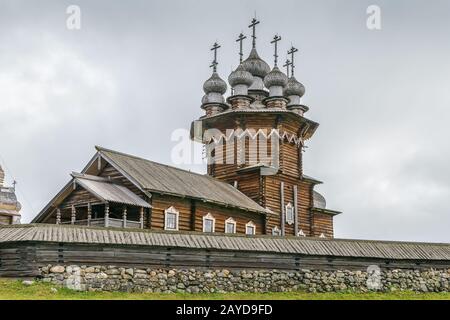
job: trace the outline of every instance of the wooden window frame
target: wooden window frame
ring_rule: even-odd
[[[228,234],[235,234],[237,231],[236,224],[237,224],[235,220],[231,217],[229,218],[225,221],[225,233]],[[233,226],[233,232],[228,232],[227,226],[228,224],[232,224]]]
[[[179,231],[179,211],[177,210],[172,206],[165,210],[164,221],[164,230],[169,231]],[[175,228],[169,228],[168,225],[168,214],[174,214],[176,218],[175,220],[175,224],[176,224]]]
[[[248,235],[256,235],[256,225],[252,222],[254,221],[249,221],[245,226],[245,234]],[[249,227],[253,228],[253,233],[251,233],[251,234],[247,232]]]
[[[206,233],[214,233],[215,231],[215,224],[216,220],[213,215],[212,215],[209,213],[203,216],[203,232]],[[212,221],[212,231],[206,231],[206,224],[204,223],[208,220]]]
[[[292,225],[295,221],[295,209],[293,205],[289,202],[285,207],[285,219],[287,224]],[[292,215],[293,216],[289,217],[288,212],[291,211]]]

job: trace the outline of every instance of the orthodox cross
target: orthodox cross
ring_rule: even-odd
[[[243,59],[243,40],[247,38],[243,33],[240,33],[240,34],[237,40],[235,41],[240,43],[240,49],[239,53],[240,59],[240,63],[242,63]]]
[[[252,47],[255,48],[256,46],[256,25],[260,23],[261,22],[256,19],[257,18],[253,18],[253,19],[250,25],[249,24],[249,28],[252,28]]]
[[[16,190],[17,181],[15,180],[13,180],[13,189]]]
[[[278,44],[277,44],[281,39],[282,38],[278,35],[275,35],[273,39],[274,40],[270,42],[273,44],[274,44],[274,64],[275,68],[277,66],[278,58]]]
[[[290,60],[288,58],[283,66],[284,67],[286,67],[287,71],[286,75],[287,73],[288,77],[290,73],[290,67],[292,64]]]
[[[297,51],[298,53],[298,49],[293,47],[293,45],[290,50],[288,51],[288,54],[292,55],[291,56],[291,76],[294,76],[294,70],[295,66],[294,61],[294,55]]]
[[[214,51],[214,59],[210,67],[213,67],[213,72],[216,72],[217,70],[217,64],[218,66],[217,57],[217,50],[221,47],[216,41],[211,49],[211,51]]]

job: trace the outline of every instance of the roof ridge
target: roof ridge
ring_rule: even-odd
[[[147,159],[137,156],[113,150],[98,146],[95,146],[96,150],[101,153],[103,152],[107,152],[131,158],[153,164],[163,167],[175,170],[200,177],[201,177],[231,190],[231,189],[246,197],[250,201],[251,201],[259,208],[261,208],[257,210],[261,212],[266,212],[266,209],[258,203],[246,195],[241,191],[230,184],[226,182],[216,178],[210,176],[206,174],[202,174],[195,172],[164,164]]]
[[[108,182],[112,183],[113,182],[111,179],[103,177],[86,174],[74,172],[72,172],[71,175],[74,178],[97,181],[100,182]]]
[[[234,188],[233,186],[228,183],[227,183],[216,178],[210,176],[206,174],[202,174],[197,172],[184,169],[178,167],[165,164],[151,160],[141,157],[114,150],[105,148],[99,146],[95,146],[95,147],[99,152],[103,151],[107,152],[111,152],[117,154],[149,162],[157,165],[162,166],[191,174],[200,176],[226,185]]]

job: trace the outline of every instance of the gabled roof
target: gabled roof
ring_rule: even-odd
[[[114,167],[133,182],[140,188],[146,191],[198,199],[203,201],[254,212],[265,213],[265,209],[237,189],[231,185],[209,176],[188,171],[119,152],[100,147],[96,147],[100,155]]]
[[[141,207],[148,208],[152,207],[149,204],[127,188],[123,186],[113,183],[108,179],[99,177],[76,173],[72,173],[75,182],[99,199],[99,200],[122,204],[124,204]]]
[[[85,168],[81,174],[72,174],[73,178],[46,206],[31,222],[41,222],[48,212],[70,194],[72,185],[74,181],[102,200],[146,207],[150,205],[126,188],[96,176],[85,174],[100,156],[105,160],[144,193],[156,193],[196,199],[208,203],[213,203],[217,205],[263,214],[268,213],[265,209],[234,187],[226,183],[211,177],[184,170],[97,146],[97,153]]]

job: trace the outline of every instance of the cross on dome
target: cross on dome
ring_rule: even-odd
[[[255,48],[256,48],[256,25],[260,23],[261,22],[256,19],[257,18],[253,18],[251,24],[250,23],[249,28],[252,28],[252,47]]]
[[[217,57],[217,50],[222,47],[220,46],[216,41],[211,49],[211,51],[214,51],[214,59],[210,67],[213,67],[213,72],[216,72],[217,70],[217,64],[218,66]]]
[[[237,40],[235,41],[238,42],[239,42],[240,48],[239,53],[240,59],[240,63],[242,63],[243,59],[243,40],[247,38],[243,33],[240,33],[240,34]]]
[[[276,34],[271,42],[271,44],[274,44],[274,66],[277,66],[278,58],[278,42],[281,40],[281,36],[277,35]]]
[[[292,55],[291,56],[291,76],[294,76],[294,71],[295,67],[294,60],[294,55],[297,51],[298,53],[298,49],[292,46],[290,50],[288,51],[288,54]]]

